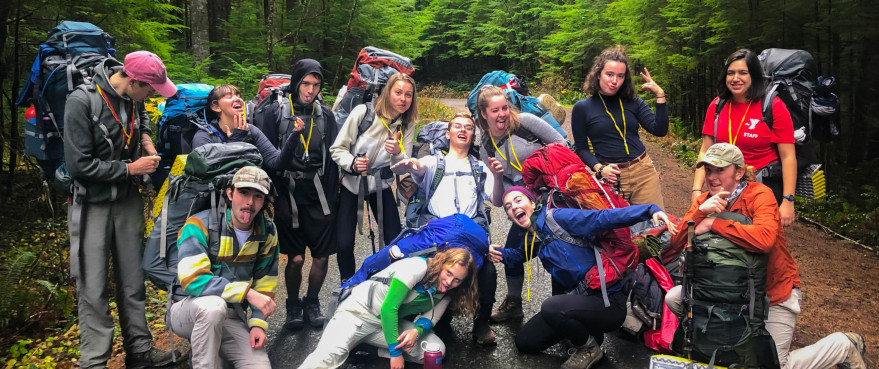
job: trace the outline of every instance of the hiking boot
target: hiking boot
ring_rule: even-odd
[[[524,316],[521,297],[507,296],[503,301],[495,312],[491,315],[490,322],[501,322],[509,319],[518,318],[523,318]]]
[[[486,346],[497,346],[496,338],[495,334],[490,327],[487,320],[475,320],[473,327],[473,338],[479,345]]]
[[[137,369],[157,367],[165,366],[173,363],[173,354],[171,350],[161,350],[154,347],[151,347],[148,351],[137,353],[126,354],[125,362],[126,368],[133,369]],[[181,353],[177,352],[177,357],[181,357]]]
[[[302,300],[302,305],[304,320],[309,322],[312,327],[317,328],[322,328],[325,321],[325,316],[321,313],[319,300],[315,298],[309,298],[307,297]]]
[[[288,298],[286,304],[286,322],[285,320],[284,328],[288,330],[298,330],[304,328],[303,309],[301,301],[297,298]]]
[[[571,355],[569,359],[562,364],[561,369],[589,369],[594,364],[604,357],[603,351],[599,348],[601,347],[589,341],[588,343],[581,346],[573,347],[567,351]]]
[[[845,362],[838,364],[838,368],[843,369],[866,369],[867,367],[864,358],[866,348],[863,336],[857,333],[847,332],[843,334],[853,343],[849,350],[848,355]]]

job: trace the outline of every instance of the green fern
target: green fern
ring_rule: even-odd
[[[21,305],[21,301],[17,301],[18,299],[12,297],[20,295],[12,293],[20,287],[20,282],[26,271],[33,266],[36,257],[32,252],[26,251],[19,251],[13,253],[7,263],[6,268],[0,271],[0,278],[5,282],[0,285],[0,296],[4,296],[0,301],[0,328],[7,328],[14,313],[10,310]]]

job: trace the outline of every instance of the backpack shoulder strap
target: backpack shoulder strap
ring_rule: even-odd
[[[554,218],[555,209],[546,210],[545,223],[554,237],[570,244],[581,247],[592,247],[580,237],[575,237],[561,227]]]
[[[717,133],[719,116],[727,100],[720,98],[719,97],[716,103],[714,122],[714,133],[715,143],[716,141]]]
[[[76,88],[85,92],[89,102],[89,108],[93,124],[101,130],[104,139],[107,143],[110,149],[110,157],[117,160],[116,153],[116,149],[110,137],[108,128],[106,126],[99,118],[103,107],[103,101],[95,86],[91,84],[81,84]],[[136,115],[132,115],[129,119],[136,119]]]
[[[772,107],[774,99],[778,94],[777,89],[780,83],[771,83],[770,87],[763,99],[761,109],[763,122],[764,121],[767,125],[771,132],[772,131],[774,122],[773,111]]]
[[[365,104],[366,106],[366,113],[359,123],[358,128],[358,137],[366,131],[371,126],[375,119],[375,114],[374,107],[372,102],[369,102]]]
[[[422,212],[426,212],[430,201],[445,175],[445,155],[441,153],[434,156],[437,158],[436,169],[432,181],[428,189],[428,191],[425,197],[425,206],[422,207]]]

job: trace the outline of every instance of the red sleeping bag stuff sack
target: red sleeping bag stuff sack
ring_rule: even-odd
[[[537,150],[524,161],[522,168],[522,174],[526,187],[540,196],[546,196],[546,208],[558,207],[599,210],[624,207],[630,205],[608,185],[596,179],[588,170],[579,157],[564,144],[552,143]],[[639,258],[638,249],[631,239],[631,235],[628,228],[619,228],[607,232],[598,238],[602,251],[602,260],[608,287],[619,281],[626,270],[632,270],[637,266]],[[589,287],[593,289],[601,289],[598,267],[594,266],[584,275]]]

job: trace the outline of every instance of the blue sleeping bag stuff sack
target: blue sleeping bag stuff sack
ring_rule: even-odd
[[[507,96],[507,100],[520,112],[532,114],[542,119],[552,126],[563,138],[567,138],[567,134],[549,110],[541,104],[537,98],[528,95],[527,86],[514,74],[499,70],[485,74],[474,88],[468,95],[467,102],[467,106],[474,118],[478,117],[477,106],[477,97],[478,93],[483,87],[488,85],[500,87],[504,91]]]
[[[489,247],[488,236],[484,229],[464,214],[456,214],[430,221],[423,227],[416,229],[406,229],[387,246],[365,260],[356,273],[341,286],[342,289],[353,287],[367,280],[373,275],[389,266],[393,261],[390,254],[391,247],[396,245],[403,254],[402,258],[409,257],[418,252],[420,257],[425,255],[419,253],[436,246],[438,252],[449,248],[462,247],[468,249],[473,256],[478,269],[482,264]]]

